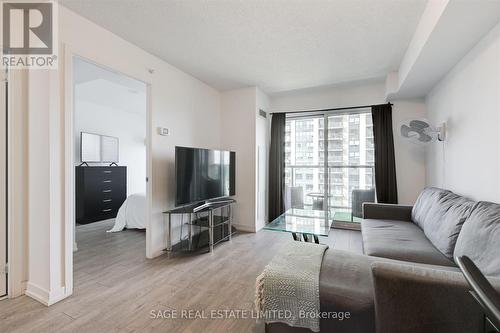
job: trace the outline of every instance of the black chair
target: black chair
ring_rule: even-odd
[[[300,209],[304,209],[304,200],[303,187],[299,186],[287,186],[285,190],[284,198],[285,204],[285,210],[292,208]]]
[[[466,256],[456,257],[456,262],[463,273],[468,283],[472,290],[470,292],[473,297],[482,308],[485,314],[485,318],[484,333],[496,333],[500,332],[500,296],[479,269],[473,262],[471,259]]]

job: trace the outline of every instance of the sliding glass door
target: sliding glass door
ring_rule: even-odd
[[[328,188],[329,200],[329,207],[335,211],[334,220],[342,222],[355,222],[360,220],[363,201],[375,201],[374,180],[374,155],[373,132],[371,112],[361,112],[339,115],[328,115],[328,170],[329,184]]]
[[[317,210],[329,210],[335,221],[342,223],[356,223],[360,220],[362,203],[375,200],[374,181],[374,161],[373,130],[370,109],[361,109],[354,112],[344,113],[338,113],[328,112],[311,115],[303,114],[291,114],[287,116],[285,142],[285,208],[296,207]]]
[[[303,118],[287,119],[286,124],[285,149],[285,181],[286,185],[285,198],[286,205],[298,208],[324,208],[318,206],[318,196],[324,194],[324,154],[321,144],[323,140],[321,136],[322,130],[324,126],[324,117],[309,117]]]

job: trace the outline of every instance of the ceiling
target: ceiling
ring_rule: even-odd
[[[403,61],[393,89],[386,89],[386,96],[387,100],[413,98],[426,96],[440,80],[470,52],[481,40],[494,38],[498,31],[491,31],[500,21],[500,1],[478,0],[474,1],[463,1],[435,2],[424,11],[420,24],[416,33],[417,38],[413,40]],[[390,87],[391,76],[394,81],[397,75],[390,75],[388,82]]]
[[[221,91],[250,86],[258,86],[269,93],[328,85],[357,80],[382,77],[398,68],[414,32],[427,0],[247,0],[179,1],[139,0],[61,0],[63,5]]]
[[[127,112],[146,115],[146,85],[142,82],[128,77],[122,74],[114,72],[77,58],[74,63],[75,99]]]

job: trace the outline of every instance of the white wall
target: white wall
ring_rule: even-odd
[[[146,100],[144,97],[144,113],[134,113],[93,103],[80,99],[77,86],[75,89],[75,113],[74,117],[75,127],[74,135],[75,139],[75,166],[81,163],[80,156],[80,133],[85,132],[116,137],[119,137],[119,165],[127,167],[127,196],[136,193],[146,193],[146,112]]]
[[[29,254],[27,258],[29,269],[28,294],[46,304],[50,304],[72,294],[71,251],[73,244],[65,243],[65,238],[72,239],[69,227],[73,223],[68,218],[64,206],[71,194],[66,192],[71,182],[63,167],[67,161],[73,162],[73,154],[69,155],[64,140],[68,98],[67,92],[72,83],[70,68],[65,67],[65,60],[70,52],[148,83],[152,113],[150,118],[152,166],[149,176],[152,189],[152,221],[147,233],[147,240],[150,246],[144,254],[152,258],[163,253],[165,242],[163,211],[174,206],[174,146],[178,145],[221,148],[220,93],[216,90],[78,15],[59,5],[60,66],[58,71],[37,70],[29,74],[29,140],[28,144],[29,204]],[[171,128],[171,136],[159,136],[155,129],[160,126]]]
[[[446,122],[448,131],[446,141],[431,148],[427,155],[427,184],[446,188],[470,197],[476,200],[485,200],[500,202],[500,87],[500,25],[498,25],[481,40],[446,76],[431,92],[426,99],[429,118],[435,123]]]
[[[37,70],[29,72],[28,83],[29,98],[28,105],[28,220],[28,277],[26,294],[46,305],[52,304],[67,296],[66,292],[71,291],[71,287],[66,284],[64,243],[63,241],[65,233],[74,222],[70,221],[65,225],[63,218],[64,189],[60,178],[64,173],[63,164],[60,158],[64,153],[63,144],[62,120],[59,111],[60,94],[58,88],[57,75],[54,71]],[[72,238],[72,231],[68,234]]]
[[[12,223],[9,226],[9,232],[8,236],[10,245],[9,250],[9,297],[16,297],[24,294],[28,277],[28,216],[29,212],[28,187],[28,100],[26,97],[28,94],[28,72],[25,70],[18,70],[10,72],[9,83],[10,92],[9,101],[10,137],[9,142],[10,145],[9,150],[10,154],[9,159],[10,193],[9,219]]]
[[[236,201],[234,216],[234,226],[241,231],[255,232],[263,228],[267,221],[267,165],[269,150],[269,120],[259,115],[259,109],[269,112],[270,104],[268,96],[256,87],[246,88],[223,92],[221,105],[222,115],[221,121],[222,125],[222,142],[224,149],[236,151],[236,196],[234,197]]]
[[[365,105],[380,104],[386,103],[385,96],[385,84],[383,80],[368,80],[335,86],[313,89],[298,90],[274,95],[270,97],[270,107],[272,112],[285,112]],[[413,204],[418,195],[425,185],[425,153],[422,148],[413,145],[399,136],[399,127],[402,120],[414,118],[422,118],[426,115],[424,102],[420,100],[412,100],[410,101],[393,101],[393,123],[399,203],[404,204]]]
[[[307,89],[291,91],[272,95],[270,98],[271,110],[274,112],[288,112],[306,110],[322,109],[377,104],[386,103],[385,98],[385,85],[382,80],[370,80],[366,81],[361,81],[338,85],[313,89]]]
[[[75,52],[100,64],[149,83],[150,87],[152,115],[150,121],[150,128],[152,132],[152,174],[149,175],[152,188],[152,219],[149,234],[151,247],[147,257],[160,256],[165,246],[165,228],[162,212],[174,206],[175,196],[174,169],[175,145],[219,148],[221,140],[220,121],[220,93],[209,86],[91,22],[61,6],[60,21],[60,37],[64,43],[72,47]],[[156,130],[160,126],[170,128],[170,136],[159,136]]]
[[[222,94],[221,111],[222,109],[222,144],[224,149],[230,150],[236,152],[236,195],[234,198],[237,202],[234,213],[234,226],[240,230],[252,232],[256,231],[256,155],[256,136],[255,132],[256,124],[256,87],[248,88],[229,91]]]
[[[422,190],[425,184],[426,178],[425,159],[426,151],[430,146],[418,146],[401,137],[399,133],[401,124],[411,119],[419,119],[426,118],[426,110],[424,100],[393,101],[393,125],[394,141],[396,160],[398,195],[399,204],[413,204]]]
[[[259,113],[260,109],[267,113],[268,113],[270,108],[270,101],[268,96],[259,89],[256,89],[256,112],[255,110],[256,120],[255,136],[256,142],[256,180],[255,186],[256,200],[256,230],[262,229],[268,221],[268,199],[267,195],[268,191],[268,159],[270,144],[270,131],[269,114],[267,118],[263,118]]]

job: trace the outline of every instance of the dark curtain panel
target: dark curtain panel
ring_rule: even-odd
[[[284,186],[284,172],[285,162],[284,151],[285,129],[285,113],[276,113],[272,115],[271,128],[271,143],[269,161],[269,198],[268,207],[269,221],[273,220],[284,212],[284,202],[283,198]]]
[[[391,104],[385,104],[383,105],[376,105],[372,106],[372,112],[375,158],[375,177],[377,200],[380,203],[398,204],[395,160],[394,143],[392,121],[392,108]]]

